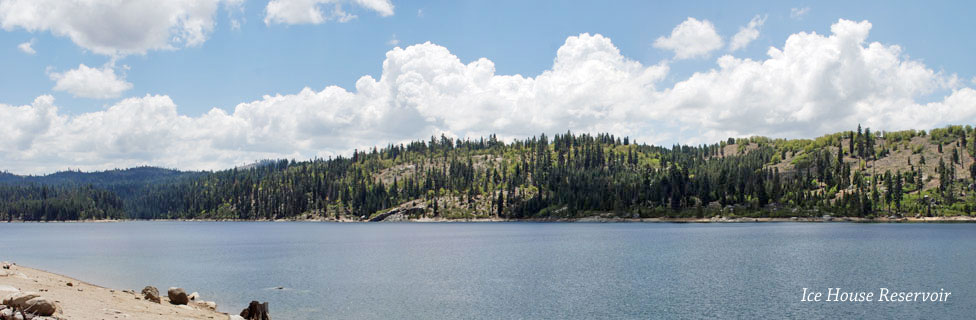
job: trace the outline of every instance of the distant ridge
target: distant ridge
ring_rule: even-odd
[[[86,184],[99,185],[125,183],[152,182],[162,180],[181,177],[198,175],[200,172],[186,171],[147,166],[140,166],[131,168],[89,172],[75,171],[61,171],[45,175],[17,175],[7,172],[0,173],[0,183],[31,183],[51,185],[54,184]]]

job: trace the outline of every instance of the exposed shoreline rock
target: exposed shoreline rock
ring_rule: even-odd
[[[157,303],[161,303],[161,298],[160,298],[158,289],[152,286],[146,286],[141,292],[143,296],[143,298],[149,301]]]
[[[170,287],[167,292],[168,297],[171,304],[181,305],[185,305],[189,303],[189,298],[185,291],[181,288],[175,287]]]
[[[94,285],[68,277],[35,269],[10,264],[10,269],[0,269],[0,302],[4,302],[0,310],[13,319],[13,307],[7,307],[8,303],[18,303],[17,314],[23,309],[29,312],[28,318],[35,320],[76,319],[136,319],[157,320],[180,319],[211,320],[221,320],[231,318],[228,314],[216,311],[216,302],[199,300],[187,305],[176,305],[168,303],[156,303],[144,298],[145,294],[130,290],[115,290]],[[151,286],[143,291],[153,291]],[[69,281],[73,286],[68,286]]]

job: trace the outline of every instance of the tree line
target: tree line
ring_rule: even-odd
[[[662,147],[636,143],[627,137],[568,133],[503,142],[494,135],[474,140],[453,139],[443,135],[425,140],[355,151],[351,156],[303,161],[273,160],[242,168],[131,182],[123,185],[106,183],[104,189],[88,187],[88,193],[118,194],[127,217],[139,219],[197,218],[220,219],[276,219],[305,217],[363,219],[398,206],[422,207],[417,215],[438,217],[567,218],[606,214],[628,217],[704,217],[718,215],[763,216],[804,216],[826,214],[864,217],[902,213],[933,214],[971,214],[976,205],[971,191],[976,172],[973,156],[976,152],[972,127],[952,126],[926,131],[875,132],[859,128],[813,139],[773,139],[761,137],[728,140],[708,145]],[[100,201],[116,201],[99,195]]]

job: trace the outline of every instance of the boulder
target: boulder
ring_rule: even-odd
[[[172,287],[168,289],[168,296],[170,303],[178,305],[185,305],[189,302],[189,298],[185,291],[182,288]]]
[[[22,308],[25,303],[30,300],[41,296],[35,292],[21,292],[12,294],[6,297],[2,302],[5,305],[13,307]]]
[[[58,306],[56,302],[50,299],[42,297],[36,297],[25,302],[23,306],[23,310],[34,315],[41,316],[50,316],[56,313],[58,309]]]
[[[189,300],[195,300],[199,299],[199,295],[198,292],[193,292],[188,296]]]
[[[270,320],[271,318],[268,312],[268,302],[261,303],[257,301],[251,301],[248,307],[242,310],[240,314],[241,317],[247,320]]]
[[[161,303],[161,298],[160,298],[158,289],[152,286],[146,286],[141,292],[146,300],[158,303]]]

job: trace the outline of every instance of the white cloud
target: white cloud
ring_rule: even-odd
[[[393,34],[392,38],[386,43],[391,46],[395,46],[399,45],[400,41],[397,37],[397,35],[395,34]]]
[[[713,24],[707,20],[700,21],[694,18],[690,17],[674,28],[669,37],[660,37],[653,43],[654,47],[673,51],[677,60],[701,57],[707,57],[710,52],[720,48],[724,44],[721,38],[717,33]]]
[[[57,107],[53,105],[54,100],[52,96],[45,95],[35,99],[31,105],[17,107],[0,104],[0,118],[6,119],[0,127],[0,134],[6,139],[0,139],[0,149],[10,156],[16,154],[22,157],[32,158],[33,154],[31,150],[35,140],[46,133],[52,127],[62,125],[66,117],[58,115]],[[8,156],[0,156],[1,159]]]
[[[224,0],[224,7],[230,24],[231,30],[240,30],[242,25],[242,24],[246,22],[244,0]]]
[[[697,73],[668,87],[660,87],[669,70],[667,64],[645,65],[622,56],[608,37],[586,34],[569,37],[558,50],[551,68],[534,77],[495,74],[494,62],[484,58],[464,63],[444,47],[429,43],[388,50],[379,79],[363,75],[351,91],[333,85],[320,90],[306,88],[295,94],[277,94],[237,105],[232,111],[216,109],[198,117],[182,116],[169,96],[149,96],[126,99],[102,111],[73,115],[60,114],[51,96],[41,96],[29,106],[0,106],[0,118],[16,120],[0,123],[0,135],[13,138],[0,141],[0,164],[17,173],[44,173],[69,167],[88,170],[147,165],[195,169],[219,169],[267,158],[305,158],[345,154],[353,149],[424,138],[442,133],[452,136],[474,138],[492,133],[509,138],[560,132],[608,132],[650,143],[712,143],[731,136],[813,137],[854,127],[859,123],[877,130],[936,127],[949,123],[976,122],[976,90],[961,86],[954,75],[940,73],[902,55],[900,47],[867,41],[871,23],[840,20],[831,27],[831,34],[793,33],[781,48],[770,48],[766,60],[739,59],[729,55],[717,58],[717,68]],[[931,102],[918,102],[935,96],[943,97]]]
[[[697,134],[704,142],[727,136],[760,135],[786,137],[811,137],[826,133],[849,129],[859,123],[877,129],[929,128],[951,122],[972,122],[976,116],[976,100],[972,99],[974,91],[969,88],[957,88],[955,75],[947,76],[903,56],[898,46],[866,41],[871,25],[868,21],[857,22],[841,20],[831,26],[831,35],[825,36],[814,33],[798,33],[790,36],[782,49],[769,48],[767,60],[760,61],[724,56],[718,59],[719,68],[695,74],[667,91],[661,105],[671,109],[673,114],[682,117],[683,123],[701,128]],[[944,101],[927,104],[915,102],[926,95],[951,89]]]
[[[33,55],[37,52],[33,48],[32,46],[34,42],[34,39],[31,39],[31,41],[25,42],[18,45],[18,49],[22,52],[31,55]]]
[[[766,16],[761,17],[758,15],[752,18],[746,26],[740,28],[738,32],[733,36],[730,42],[729,50],[734,51],[745,48],[751,42],[758,38],[759,34],[759,29],[764,23],[766,19]]]
[[[53,90],[58,91],[66,91],[77,97],[93,98],[100,99],[117,98],[124,92],[132,88],[132,84],[125,81],[124,77],[117,76],[113,68],[108,66],[99,69],[80,64],[78,68],[66,71],[61,73],[55,72],[49,72],[50,79],[57,82]]]
[[[165,1],[145,0],[113,1],[12,0],[0,1],[0,26],[8,31],[20,28],[31,32],[48,31],[55,35],[68,37],[79,46],[99,54],[111,55],[141,54],[150,50],[173,49],[186,46],[196,46],[202,44],[213,29],[215,12],[221,0],[169,0]]]
[[[803,18],[810,11],[810,7],[805,7],[801,8],[791,8],[790,14],[790,18],[799,20]]]
[[[343,1],[339,0],[270,0],[265,9],[266,16],[264,20],[265,24],[319,24],[329,21],[348,22],[358,17],[353,14],[347,13],[343,8]],[[354,0],[355,4],[363,8],[373,11],[384,17],[394,15],[394,7],[389,0]],[[331,12],[322,12],[326,5],[331,5]]]

